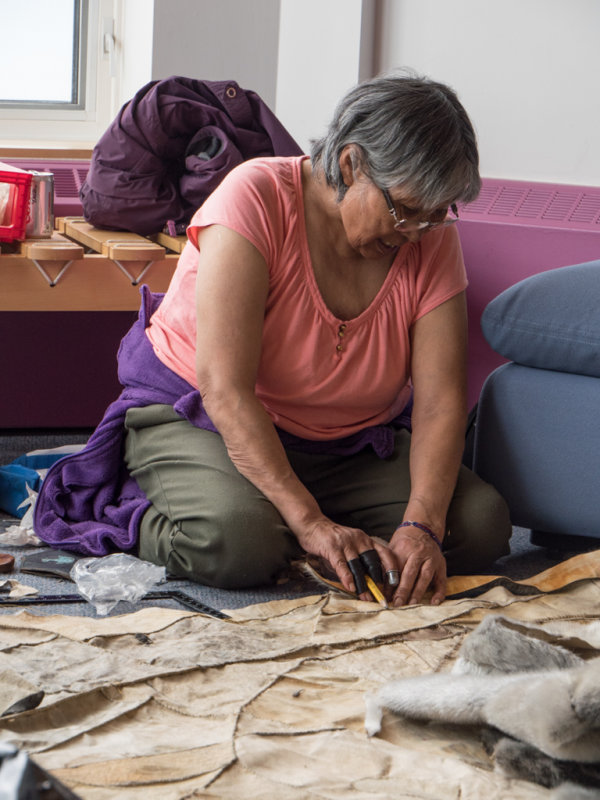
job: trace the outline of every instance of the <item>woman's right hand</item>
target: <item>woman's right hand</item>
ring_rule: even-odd
[[[344,526],[334,522],[325,516],[321,517],[294,532],[302,548],[309,554],[320,557],[328,562],[346,590],[353,593],[358,592],[349,562],[358,559],[367,552],[375,550],[380,560],[383,576],[389,571],[399,569],[395,555],[386,542],[377,538],[372,538],[360,529]],[[371,594],[366,591],[358,595],[363,600],[372,600]]]

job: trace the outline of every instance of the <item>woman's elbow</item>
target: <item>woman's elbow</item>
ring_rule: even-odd
[[[241,408],[249,399],[254,397],[254,392],[232,381],[223,379],[206,373],[198,373],[198,387],[203,408],[218,428],[219,421],[225,418],[235,418]]]

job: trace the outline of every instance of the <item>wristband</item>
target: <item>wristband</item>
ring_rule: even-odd
[[[411,526],[415,527],[429,535],[431,539],[435,542],[441,551],[443,552],[442,543],[436,534],[427,526],[421,523],[414,521],[405,521],[398,526],[399,528],[404,527]]]

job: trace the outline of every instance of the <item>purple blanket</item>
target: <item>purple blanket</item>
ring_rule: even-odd
[[[130,551],[137,546],[140,519],[150,503],[128,471],[122,459],[125,414],[129,408],[159,403],[172,405],[177,413],[198,427],[216,431],[201,402],[199,392],[168,368],[157,358],[145,333],[150,318],[162,300],[163,295],[153,293],[145,286],[141,286],[142,299],[139,317],[122,341],[118,355],[118,376],[123,389],[120,395],[109,407],[84,449],[55,463],[48,472],[42,484],[34,512],[34,529],[39,538],[51,546],[97,557],[114,551]],[[409,408],[389,426],[370,427],[342,440],[319,442],[305,440],[278,430],[282,443],[288,448],[344,455],[355,453],[369,445],[381,457],[388,457],[393,451],[394,428],[410,426]]]

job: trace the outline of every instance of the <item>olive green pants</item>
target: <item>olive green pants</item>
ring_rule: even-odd
[[[220,435],[194,427],[166,404],[130,409],[126,416],[125,462],[151,504],[140,522],[139,557],[166,567],[171,574],[222,588],[241,588],[271,583],[293,558],[301,555],[300,547],[275,507],[254,485],[239,473],[230,459]],[[410,434],[402,429],[395,434],[395,451],[389,459],[381,459],[369,448],[347,457],[286,451],[294,471],[318,502],[324,514],[338,523],[360,528],[367,533],[389,540],[403,517],[410,491],[409,458]],[[449,574],[477,573],[507,552],[511,530],[507,507],[495,489],[462,466],[447,520],[449,531],[444,543]]]

